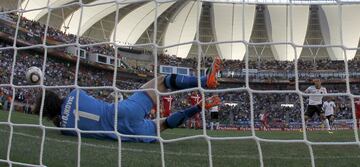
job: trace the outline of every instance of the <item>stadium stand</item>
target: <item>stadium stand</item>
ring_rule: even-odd
[[[299,99],[298,95],[288,94],[285,96],[278,94],[265,94],[267,95],[255,96],[255,118],[258,122],[260,113],[270,111],[270,116],[273,127],[277,127],[276,123],[278,120],[285,121],[287,127],[294,123],[301,124]],[[287,79],[286,86],[294,76],[294,62],[290,61],[260,60],[249,60],[249,69],[257,69],[257,74],[250,74],[250,80],[254,80],[262,82],[267,82],[272,79],[274,83]],[[242,127],[250,127],[250,106],[247,93],[220,93],[223,101],[236,102],[235,106],[224,105],[220,106],[223,109],[220,115],[220,123],[225,124],[238,125]],[[74,71],[76,64],[70,60],[57,57],[52,55],[63,55],[66,51],[61,48],[56,48],[47,60],[44,83],[51,86],[62,85],[70,85],[74,83],[75,76]],[[345,66],[344,61],[332,61],[328,59],[315,60],[317,61],[298,59],[298,66],[300,78],[308,85],[310,79],[314,77],[314,70],[320,70],[322,74],[329,73],[325,78],[332,79],[339,81],[344,79]],[[89,67],[80,66],[78,82],[80,86],[102,86],[111,85],[113,76],[111,68],[104,68],[98,63],[93,63],[88,60],[81,60],[85,63],[91,64]],[[27,51],[18,51],[16,57],[15,73],[13,83],[16,85],[25,85],[24,74],[27,68],[33,66],[42,67],[43,60],[41,52],[34,54]],[[18,33],[18,40],[23,44],[28,43],[32,45],[41,44],[45,30],[45,26],[35,21],[31,21],[24,18],[20,18],[20,27]],[[235,60],[224,60],[224,68],[220,74],[222,78],[240,79],[240,82],[244,82],[245,72],[241,70],[245,68],[245,61]],[[194,58],[181,58],[162,54],[158,54],[159,64],[177,67],[185,67],[190,68],[193,72],[197,67],[197,60]],[[5,84],[10,82],[10,77],[11,67],[14,51],[12,50],[2,50],[0,60],[0,73],[1,83]],[[47,43],[53,44],[74,43],[76,40],[76,36],[71,34],[66,34],[54,28],[50,27],[48,29]],[[0,17],[0,33],[6,34],[10,37],[15,36],[15,28],[18,17],[16,14],[5,14]],[[34,91],[40,91],[33,89],[20,89],[16,92],[15,101],[23,106],[22,111],[29,113],[29,107],[34,103],[33,99]],[[121,78],[117,78],[117,84],[118,88],[126,90],[137,89],[148,79],[134,79],[137,77],[131,77],[124,80]],[[338,119],[352,119],[351,104],[345,102],[345,98],[339,96],[336,100],[340,106],[336,116]],[[107,44],[83,47],[89,53],[95,53],[110,56],[114,56],[115,52],[114,48]],[[360,76],[355,70],[360,66],[360,60],[356,58],[348,62],[350,78],[357,83]],[[3,87],[0,98],[2,106],[6,109],[9,105],[8,97],[11,97],[11,90]],[[141,73],[147,73],[153,70],[142,66],[134,66],[125,70],[135,76]],[[181,102],[173,104],[174,109],[180,109],[187,105],[185,95],[176,95],[175,100]],[[109,97],[110,91],[105,90],[103,91],[91,91],[92,94],[107,101],[112,101]],[[339,87],[331,82],[327,85],[333,93],[346,91],[344,87]],[[281,107],[280,103],[285,101],[285,97],[290,102],[296,104],[292,109]],[[120,48],[121,51],[139,55],[142,51],[126,48]],[[80,44],[91,44],[97,42],[90,39],[79,37]],[[206,57],[201,60],[204,67],[209,66],[212,61],[212,57]],[[254,89],[271,89],[275,87],[271,84],[267,86],[261,85],[255,85]],[[12,40],[4,40],[3,48],[12,44]],[[274,102],[279,104],[267,109],[266,105],[256,105],[259,104],[274,104]],[[359,93],[359,88],[355,85],[351,85],[355,93]],[[61,89],[62,94],[66,94],[69,90]],[[0,35],[1,38],[6,39],[6,36]],[[277,88],[284,88],[283,85]],[[225,81],[224,84],[230,84]]]

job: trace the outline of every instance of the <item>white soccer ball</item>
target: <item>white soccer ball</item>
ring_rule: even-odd
[[[29,84],[39,84],[41,80],[41,78],[43,75],[43,74],[40,68],[33,66],[29,68],[28,69],[26,72],[26,79]]]

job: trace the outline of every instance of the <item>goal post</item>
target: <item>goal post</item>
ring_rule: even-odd
[[[10,10],[0,11],[0,57],[1,74],[6,75],[0,83],[1,107],[5,114],[0,114],[0,136],[5,144],[0,144],[0,165],[15,166],[48,166],[45,153],[47,141],[71,144],[76,151],[76,161],[71,164],[80,167],[86,164],[84,156],[89,154],[82,147],[93,147],[97,149],[108,149],[117,155],[116,166],[128,166],[123,160],[125,152],[129,150],[138,153],[156,154],[161,166],[170,166],[168,161],[165,147],[169,144],[196,139],[203,139],[207,146],[204,154],[190,154],[195,156],[206,157],[208,166],[216,166],[214,159],[215,146],[212,142],[245,141],[250,140],[255,142],[258,166],[266,166],[270,158],[266,158],[264,143],[287,144],[304,144],[309,155],[309,164],[313,167],[318,166],[314,146],[360,146],[359,133],[356,123],[355,98],[360,98],[359,94],[352,91],[352,79],[350,75],[349,63],[357,54],[360,35],[360,1],[340,0],[307,1],[299,0],[197,0],[184,2],[173,0],[130,1],[124,0],[85,1],[57,0],[18,0],[17,4],[7,0]],[[155,117],[157,136],[128,135],[120,133],[116,125],[112,131],[84,130],[78,128],[78,120],[73,128],[63,128],[51,126],[42,115],[46,90],[58,89],[77,89],[75,117],[81,119],[100,120],[99,116],[79,111],[79,98],[80,90],[92,90],[115,103],[114,125],[118,124],[118,102],[123,99],[123,94],[142,91],[138,89],[119,87],[119,78],[129,77],[121,74],[137,76],[143,80],[150,78],[147,74],[152,73],[151,78],[159,77],[169,70],[179,71],[190,74],[190,68],[173,66],[163,70],[158,56],[165,54],[181,57],[180,61],[185,60],[187,56],[195,58],[196,65],[192,64],[196,76],[200,76],[205,73],[203,64],[208,65],[204,57],[217,53],[225,61],[238,61],[243,64],[238,76],[228,68],[230,76],[236,78],[235,87],[223,87],[216,89],[205,89],[201,87],[201,81],[198,77],[198,87],[172,92],[160,92],[157,86],[159,81],[155,80],[155,87],[147,90],[155,91],[157,96],[157,110],[160,111],[160,96],[199,91],[203,99],[210,94],[218,94],[226,92],[245,92],[249,103],[247,135],[213,136],[206,126],[209,122],[206,110],[201,112],[203,126],[200,134],[172,139],[165,138],[160,132],[161,115],[158,111]],[[342,82],[345,86],[345,92],[329,92],[325,96],[346,97],[351,107],[352,139],[341,141],[317,141],[309,137],[309,131],[306,127],[305,116],[308,97],[317,95],[304,92],[303,85],[308,84],[303,77],[301,59],[316,55],[325,51],[332,61],[340,61],[344,63]],[[263,137],[258,131],[258,105],[262,105],[259,99],[269,94],[293,94],[300,104],[298,114],[301,120],[300,124],[302,139],[278,139]],[[270,52],[275,62],[292,62],[289,74],[283,74],[294,82],[292,89],[270,89],[256,88],[251,85],[259,81],[265,85],[276,83],[276,77],[282,77],[278,69],[269,81],[257,80],[256,75],[263,72],[250,63],[255,59],[262,60],[259,56]],[[22,82],[27,64],[23,63],[28,57],[21,57],[22,53],[30,51],[40,55],[34,63],[45,73],[39,85],[30,85]],[[34,145],[39,144],[38,159],[27,162],[13,160],[13,151],[22,147],[26,150],[26,145],[14,144],[15,136],[24,137],[15,141],[37,140]],[[39,121],[30,116],[18,116],[15,109],[33,107],[34,99],[24,102],[19,102],[19,97],[26,96],[33,98],[35,93],[42,94],[42,98]],[[149,56],[154,65],[152,70],[121,69],[131,67],[125,64],[122,55],[126,53],[130,56]],[[126,148],[120,140],[129,137],[156,139],[159,146],[143,146],[157,151],[135,148]],[[113,134],[118,140],[109,147],[88,143],[83,135],[100,134]],[[312,42],[319,39],[308,39],[313,7],[317,7],[318,26],[321,33],[321,42]],[[60,137],[46,138],[55,135],[50,131],[73,130],[77,137],[68,141]],[[71,73],[73,82],[53,81],[54,85],[48,85],[50,77],[61,79],[63,73]],[[257,17],[262,17],[265,30],[261,30],[263,34],[256,34]],[[34,136],[18,128],[40,130],[40,136]],[[50,70],[57,70],[59,75],[49,76]],[[114,92],[113,97],[102,95],[107,92]],[[95,67],[100,71],[85,73]],[[174,151],[170,155],[187,155]],[[211,18],[204,21],[204,12]],[[139,51],[133,49],[142,47],[147,49]],[[58,71],[57,66],[68,71]],[[134,83],[120,82],[126,86]],[[14,117],[25,122],[14,121]],[[90,38],[99,38],[101,42]],[[87,85],[93,82],[97,85]],[[237,156],[222,156],[228,158]],[[264,35],[267,37],[255,38]],[[91,76],[98,72],[96,77]],[[62,90],[59,93],[67,94]],[[225,78],[221,83],[227,82]],[[42,91],[31,91],[37,89]]]

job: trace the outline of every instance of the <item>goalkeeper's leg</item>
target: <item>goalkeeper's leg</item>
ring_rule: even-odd
[[[188,119],[192,117],[196,114],[202,111],[202,105],[201,101],[200,103],[190,108],[186,109],[185,110],[176,112],[169,116],[168,118],[161,120],[160,125],[160,130],[162,131],[168,128],[175,128],[182,124]],[[207,110],[215,106],[216,106],[220,105],[221,101],[219,97],[217,96],[213,96],[205,100],[205,109]]]
[[[174,90],[198,87],[198,78],[189,76],[177,75],[168,75],[166,76],[160,76],[151,80],[142,86],[141,88],[146,89],[154,89],[157,82],[157,89],[161,92],[165,92],[169,89]],[[143,112],[137,113],[140,111],[132,110],[132,115],[136,115],[140,118],[144,118],[143,114],[148,114],[154,104],[157,104],[157,93],[153,90],[147,90],[143,92],[136,93],[132,96],[128,98],[132,101],[135,101],[141,104],[134,104],[137,105],[144,106]],[[201,111],[200,105],[197,105],[193,107],[183,111],[177,112],[169,117],[161,120],[161,130],[168,128],[174,128],[178,126],[191,117],[195,114]],[[215,58],[213,63],[207,76],[201,78],[201,86],[209,88],[215,88],[218,84],[216,76],[220,68],[221,62],[220,58]],[[213,96],[209,101],[207,99],[207,105],[217,105],[221,102],[217,96]]]
[[[160,76],[155,79],[155,78],[144,84],[141,88],[146,89],[156,88],[155,87],[155,82],[157,79],[157,86],[159,91],[162,92],[166,92],[168,89],[173,90],[178,90],[197,87],[198,85],[198,79],[197,77],[181,75],[174,74],[170,74],[172,75]],[[218,85],[217,77],[216,76],[220,69],[221,63],[221,59],[218,57],[216,57],[213,62],[211,67],[210,67],[208,75],[205,76],[200,78],[201,84],[202,87],[211,88],[216,88]],[[156,93],[152,90],[148,91],[146,91],[149,96],[156,105],[157,99]]]

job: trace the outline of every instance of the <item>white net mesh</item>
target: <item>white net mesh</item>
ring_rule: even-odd
[[[13,97],[10,102],[10,108],[6,120],[0,119],[0,125],[7,128],[2,133],[8,132],[7,147],[4,156],[0,157],[0,162],[9,166],[48,166],[45,162],[45,152],[47,140],[61,142],[75,142],[46,138],[50,130],[73,130],[77,132],[76,147],[76,166],[82,166],[83,161],[87,161],[83,147],[99,147],[85,142],[81,134],[104,133],[115,134],[119,139],[115,147],[100,147],[111,150],[115,148],[117,155],[117,166],[128,166],[124,161],[124,151],[128,151],[120,141],[122,137],[150,138],[156,138],[159,142],[160,147],[159,151],[145,150],[141,151],[160,155],[161,165],[165,167],[170,160],[166,160],[167,152],[165,148],[167,144],[195,139],[202,139],[206,141],[207,149],[207,155],[201,155],[209,158],[206,166],[214,167],[214,147],[213,142],[224,141],[243,141],[250,140],[256,142],[258,165],[262,167],[267,166],[264,143],[297,144],[305,144],[309,153],[311,166],[317,166],[315,153],[313,147],[321,145],[356,145],[360,146],[358,131],[357,127],[352,128],[354,137],[351,141],[314,141],[309,139],[304,116],[306,103],[303,98],[312,95],[304,93],[301,87],[298,58],[300,58],[299,48],[312,50],[312,48],[341,50],[342,54],[334,59],[343,59],[345,74],[346,91],[341,93],[330,93],[326,95],[335,97],[346,96],[351,102],[351,116],[355,118],[354,98],[358,97],[351,90],[348,60],[348,54],[355,55],[351,51],[357,51],[357,46],[349,48],[349,33],[341,33],[348,30],[348,14],[343,8],[350,11],[349,6],[358,6],[358,2],[354,1],[241,1],[224,1],[224,5],[232,3],[234,8],[239,7],[241,12],[235,13],[241,16],[241,32],[233,32],[232,37],[222,41],[208,41],[204,42],[201,35],[200,20],[204,3],[219,4],[221,1],[194,1],[192,8],[195,9],[194,29],[195,39],[167,45],[160,45],[158,30],[162,26],[158,22],[159,17],[167,8],[176,3],[176,1],[106,1],[94,3],[86,3],[82,1],[68,1],[58,6],[54,5],[54,1],[48,0],[45,6],[23,8],[24,1],[18,0],[17,10],[1,12],[4,33],[9,31],[13,44],[0,48],[2,52],[12,52],[6,68],[10,70],[9,80],[2,82],[0,85],[10,96],[15,97],[20,89],[26,89],[41,88],[41,92],[45,97],[45,90],[52,89],[64,89],[77,88],[87,90],[105,90],[126,93],[132,93],[140,90],[123,89],[118,86],[118,78],[121,73],[118,65],[113,66],[112,81],[104,84],[95,85],[80,83],[82,74],[86,73],[81,67],[83,61],[81,57],[71,58],[74,77],[74,83],[56,84],[49,84],[42,80],[40,85],[25,85],[18,82],[17,68],[19,61],[24,61],[23,58],[18,57],[19,53],[28,50],[35,50],[42,53],[41,64],[42,72],[54,67],[48,65],[48,56],[53,50],[58,48],[75,47],[77,55],[81,55],[84,48],[108,45],[114,46],[112,64],[118,62],[119,48],[138,47],[145,47],[150,48],[154,59],[154,79],[160,75],[155,71],[159,71],[158,56],[160,52],[168,48],[193,44],[192,51],[196,50],[196,75],[200,77],[201,73],[204,51],[203,47],[210,45],[214,46],[230,44],[236,55],[236,48],[243,48],[245,67],[245,87],[240,87],[210,90],[202,88],[198,77],[199,86],[195,88],[165,93],[158,91],[156,86],[152,89],[158,96],[158,104],[160,104],[160,96],[187,92],[196,90],[200,91],[203,98],[210,93],[237,92],[245,92],[249,95],[250,125],[250,135],[242,136],[221,137],[209,135],[206,126],[203,126],[201,134],[167,139],[160,134],[160,115],[158,111],[156,117],[158,136],[149,136],[127,135],[118,132],[118,127],[114,126],[114,131],[91,131],[79,129],[77,120],[74,128],[59,128],[44,124],[44,118],[41,116],[37,123],[19,123],[13,120],[16,101]],[[288,94],[296,94],[299,98],[300,109],[301,115],[302,139],[276,139],[260,137],[257,133],[255,101],[258,95],[275,94]],[[250,51],[252,47],[257,48],[273,47],[272,49],[287,50],[279,53],[285,53],[285,57],[278,57],[283,60],[293,60],[293,74],[296,87],[292,90],[263,90],[253,89],[251,76]],[[329,25],[336,25],[336,28],[330,27],[329,34],[339,32],[337,39],[324,39],[325,45],[304,45],[298,41],[298,33],[302,33],[295,26],[294,20],[298,21],[298,4],[306,4],[305,8],[310,8],[309,4],[315,5],[320,4],[328,4],[332,6],[325,13],[336,15],[338,20],[337,24],[328,20]],[[271,33],[272,40],[260,42],[246,40],[251,37],[246,30],[250,27],[246,23],[247,12],[245,6],[258,4],[262,4],[286,6],[284,37],[277,38],[280,32],[274,29]],[[86,30],[82,30],[85,10],[102,5],[116,6],[114,16],[114,31],[110,40],[115,42],[87,43],[82,41],[81,35],[85,35]],[[151,7],[145,18],[152,17],[153,21],[145,25],[151,29],[153,33],[148,42],[139,44],[119,42],[119,35],[125,31],[126,27],[119,27],[124,17],[120,10],[127,6],[131,7],[132,3],[143,3]],[[55,41],[53,27],[49,32],[52,17],[51,13],[58,9],[77,6],[80,12],[77,22],[76,34],[68,42],[50,43]],[[38,154],[39,159],[35,164],[12,160],[13,140],[15,135],[36,140],[40,140]],[[46,23],[43,32],[31,32],[37,29],[24,30],[26,24],[21,16],[25,14],[46,9],[46,17],[42,16]],[[14,131],[18,128],[36,128],[41,130],[39,137],[37,137]],[[117,109],[118,95],[114,97],[115,107],[115,117],[114,124],[118,123]],[[202,111],[202,124],[205,125],[209,122],[205,111]],[[139,27],[133,26],[132,32],[141,31]],[[183,154],[169,151],[169,155],[181,155]],[[103,31],[104,36],[110,35],[109,32]],[[352,118],[352,124],[356,125],[356,120]],[[183,155],[199,156],[196,154],[185,154]],[[76,116],[79,120],[79,113],[77,109]],[[77,97],[76,102],[76,109],[79,102]],[[37,43],[28,42],[35,39]],[[159,112],[161,106],[157,105],[157,109]],[[239,39],[235,34],[242,36]],[[15,18],[15,21],[7,21]],[[275,48],[279,45],[283,48]],[[131,151],[137,152],[136,148]],[[79,97],[79,90],[76,95]],[[234,59],[231,55],[229,59]]]

